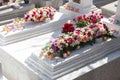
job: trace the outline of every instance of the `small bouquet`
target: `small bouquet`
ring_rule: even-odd
[[[75,24],[71,23],[70,19],[68,22],[63,25],[62,30],[63,33],[73,32],[75,29],[74,25]]]
[[[25,16],[26,21],[39,22],[44,21],[42,22],[46,22],[47,18],[48,19],[52,20],[54,16],[56,11],[53,7],[49,6],[48,7],[36,8],[33,9],[26,13]]]
[[[77,16],[79,17],[73,19],[73,20],[76,24],[77,27],[84,27],[91,24],[91,23],[94,24],[100,21],[101,21],[101,20],[103,17],[104,16],[100,13],[96,13],[93,11],[89,14],[91,15],[87,15],[85,14],[81,16]]]
[[[64,6],[65,9],[70,10],[75,12],[79,12],[79,8],[78,8],[71,6],[70,6],[67,2]]]
[[[8,33],[8,32],[13,31],[24,29],[24,25],[23,24],[25,20],[23,19],[25,18],[17,19],[19,18],[15,19],[14,19],[12,24],[3,25],[2,27],[2,31],[4,31]]]

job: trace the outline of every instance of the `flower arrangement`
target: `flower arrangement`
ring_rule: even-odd
[[[70,10],[75,12],[79,12],[79,8],[78,8],[71,6],[70,6],[67,2],[64,6],[65,9]]]
[[[108,19],[110,22],[110,23],[115,24],[120,24],[120,20],[119,20],[115,18],[117,16],[114,15],[112,16]]]
[[[75,29],[74,24],[70,22],[70,19],[68,22],[63,25],[62,30],[63,33],[73,32]]]
[[[81,28],[77,28],[73,31],[69,31],[69,28],[68,31],[70,33],[65,34],[67,33],[63,33],[56,38],[56,39],[52,41],[51,40],[49,44],[42,49],[40,53],[41,53],[41,56],[42,54],[44,58],[50,58],[48,59],[52,60],[56,57],[66,58],[67,57],[71,54],[71,52],[77,49],[79,49],[85,46],[86,45],[91,45],[95,43],[97,41],[95,40],[99,38],[103,38],[103,40],[106,40],[108,38],[113,37],[111,38],[115,37],[110,33],[110,31],[106,25],[100,22],[99,23],[93,24],[92,24],[89,26]],[[73,24],[71,23],[67,23],[64,26],[63,28],[66,27],[66,25],[67,24],[67,28],[69,25],[70,27],[72,26],[73,28]]]
[[[18,19],[19,18],[13,20],[13,24],[9,24],[2,26],[2,31],[4,31],[8,33],[8,32],[13,31],[24,29],[24,25],[21,25],[25,22],[24,18]]]
[[[52,20],[56,11],[53,7],[49,6],[45,6],[47,7],[37,8],[35,8],[26,13],[25,16],[26,21],[39,22],[44,21],[42,22],[46,22],[47,18],[48,19]]]
[[[100,13],[97,13],[93,11],[89,14],[91,15],[87,15],[85,14],[81,16],[77,16],[79,17],[73,19],[73,20],[76,24],[77,27],[84,27],[92,23],[94,24],[100,21],[103,17],[104,16]]]

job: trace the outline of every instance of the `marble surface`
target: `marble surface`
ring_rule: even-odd
[[[4,76],[3,75],[3,79],[0,80],[9,80]]]
[[[75,12],[70,10],[65,9],[64,6],[60,6],[59,9],[59,11],[74,18],[75,17],[80,16],[78,15],[88,14],[92,11],[99,12],[101,12],[101,10],[97,8],[97,7],[93,5],[93,6],[90,7],[85,9],[85,8],[79,12]]]
[[[120,0],[118,0],[118,4],[116,14],[115,15],[115,19],[116,19],[120,21]]]
[[[109,16],[108,17],[113,15],[116,14],[117,9],[117,5],[118,1],[115,1],[111,3],[103,6],[101,8],[102,12],[105,16]]]
[[[42,7],[48,5],[50,5],[57,9],[60,7],[58,6],[62,6],[64,1],[65,0],[30,0],[30,2],[35,4],[38,8],[39,7],[41,6]]]
[[[57,31],[55,32],[51,32],[53,33],[43,35],[41,36],[35,37],[30,39],[15,43],[9,45],[3,46],[0,47],[0,60],[2,64],[3,69],[3,73],[8,79],[9,80],[48,80],[43,76],[42,75],[42,74],[37,71],[36,71],[32,69],[25,63],[26,59],[28,59],[33,52],[41,48],[38,47],[40,46],[44,46],[44,43],[41,42],[47,37],[48,38],[50,38],[50,40],[57,36],[57,34],[56,36]],[[88,74],[92,74],[88,72],[90,72],[100,68],[100,67],[113,61],[116,59],[120,58],[120,47],[119,49],[100,59],[92,62],[88,64],[87,64],[81,68],[76,70],[74,70],[74,71],[59,78],[56,80],[71,80],[76,79],[74,80],[79,80],[80,77],[81,79],[81,76]],[[103,20],[106,21],[106,19]],[[50,37],[52,36],[53,38]],[[91,79],[93,80],[92,77]]]
[[[24,40],[30,38],[42,35],[47,33],[61,29],[62,25],[70,19],[71,19],[70,17],[62,13],[58,12],[56,12],[53,19],[47,22],[33,23],[34,22],[23,23],[24,27],[24,29],[18,30],[13,31],[15,30],[13,30],[7,33],[6,31],[1,31],[0,34],[0,45],[5,45],[13,43]],[[9,24],[7,25],[13,25],[13,23]]]
[[[39,49],[39,46],[44,44],[45,43],[41,44],[41,42],[47,37],[52,37],[50,36],[54,37],[56,36],[56,32],[51,32],[53,33],[47,34],[33,38],[19,42],[15,43],[5,46],[1,46],[0,49],[0,61],[2,62],[3,72],[6,77],[10,80],[46,80],[46,78],[45,77],[41,75],[42,74],[37,72],[39,71],[35,71],[28,66],[25,62],[26,59],[35,51]],[[72,80],[83,75],[84,75],[89,72],[99,67],[112,61],[117,58],[120,58],[120,48],[119,50],[104,57],[100,59],[88,64],[83,67],[72,72],[63,76],[56,80]],[[50,39],[51,41],[51,38]],[[92,67],[89,67],[90,66]]]
[[[8,23],[6,22],[3,21],[5,20],[12,19],[18,17],[24,17],[24,14],[28,11],[34,8],[35,6],[36,5],[29,3],[31,4],[25,4],[21,3],[19,7],[20,8],[14,8],[16,7],[6,5],[2,6],[0,6],[0,20],[1,22],[2,20],[2,24],[0,21],[0,26],[1,25],[5,23]],[[8,21],[8,22],[9,23],[13,21]]]
[[[105,41],[107,42],[97,43],[92,46],[85,46],[85,47],[80,49],[80,50],[72,52],[72,54],[67,58],[66,59],[59,62],[58,61],[58,65],[54,60],[52,61],[50,61],[46,59],[47,60],[41,60],[41,56],[39,55],[40,51],[40,49],[36,52],[34,53],[33,51],[33,53],[27,61],[28,64],[30,65],[31,69],[35,70],[39,72],[44,73],[45,76],[46,74],[46,77],[53,79],[55,79],[66,74],[71,72],[79,68],[80,68],[85,65],[89,63],[99,59],[105,56],[118,49],[119,49],[120,45],[119,46],[120,38],[116,38],[118,39],[111,40]],[[43,43],[47,43],[46,42],[44,42],[48,40],[44,40]],[[40,47],[42,47],[41,45]]]

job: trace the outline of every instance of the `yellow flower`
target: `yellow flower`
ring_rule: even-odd
[[[44,52],[44,50],[41,50],[40,53],[42,56]]]
[[[9,32],[10,30],[6,25],[3,29],[4,31]]]
[[[104,42],[105,41],[108,39],[107,36],[103,36],[102,38]]]
[[[46,59],[48,57],[47,53],[43,53],[43,55]]]
[[[49,57],[50,60],[53,60],[54,57],[52,53]]]
[[[67,51],[67,54],[70,55],[72,53],[69,51]]]

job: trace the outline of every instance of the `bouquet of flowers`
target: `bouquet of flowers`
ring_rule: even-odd
[[[81,16],[77,16],[79,17],[73,19],[73,20],[76,24],[77,27],[84,27],[92,23],[94,24],[100,21],[103,17],[104,16],[100,13],[96,13],[93,11],[89,14],[91,15],[87,15],[85,14]]]
[[[26,21],[39,22],[44,21],[42,22],[46,22],[46,19],[51,19],[49,20],[53,19],[54,15],[56,11],[53,7],[49,6],[48,7],[36,8],[33,9],[26,13],[25,16]]]
[[[75,29],[74,25],[75,24],[71,23],[70,19],[68,22],[63,25],[62,30],[63,33],[73,32]]]
[[[14,19],[12,24],[3,25],[2,27],[2,31],[4,31],[8,33],[8,32],[13,31],[24,29],[24,25],[23,24],[25,20],[23,19],[25,18],[17,19],[19,18],[15,19]]]
[[[75,12],[79,12],[79,8],[78,8],[71,6],[70,6],[67,2],[64,6],[65,9],[70,10]]]
[[[73,31],[69,31],[69,27],[68,30],[69,33],[65,34],[64,33],[58,36],[55,40],[51,41],[50,42],[50,43],[41,50],[41,56],[42,54],[44,58],[50,58],[48,59],[52,60],[56,57],[58,57],[65,58],[71,54],[71,52],[75,50],[75,49],[79,49],[85,46],[86,45],[91,45],[95,43],[97,38],[100,38],[105,37],[105,39],[109,38],[110,37],[114,37],[110,32],[110,31],[106,25],[100,22],[99,23],[93,24],[92,24],[89,26],[81,28],[77,28]],[[73,27],[73,24],[71,23],[68,24],[67,22],[64,26],[65,28],[67,23],[67,26],[68,27],[68,26]],[[67,30],[65,30],[65,31],[66,32]]]

